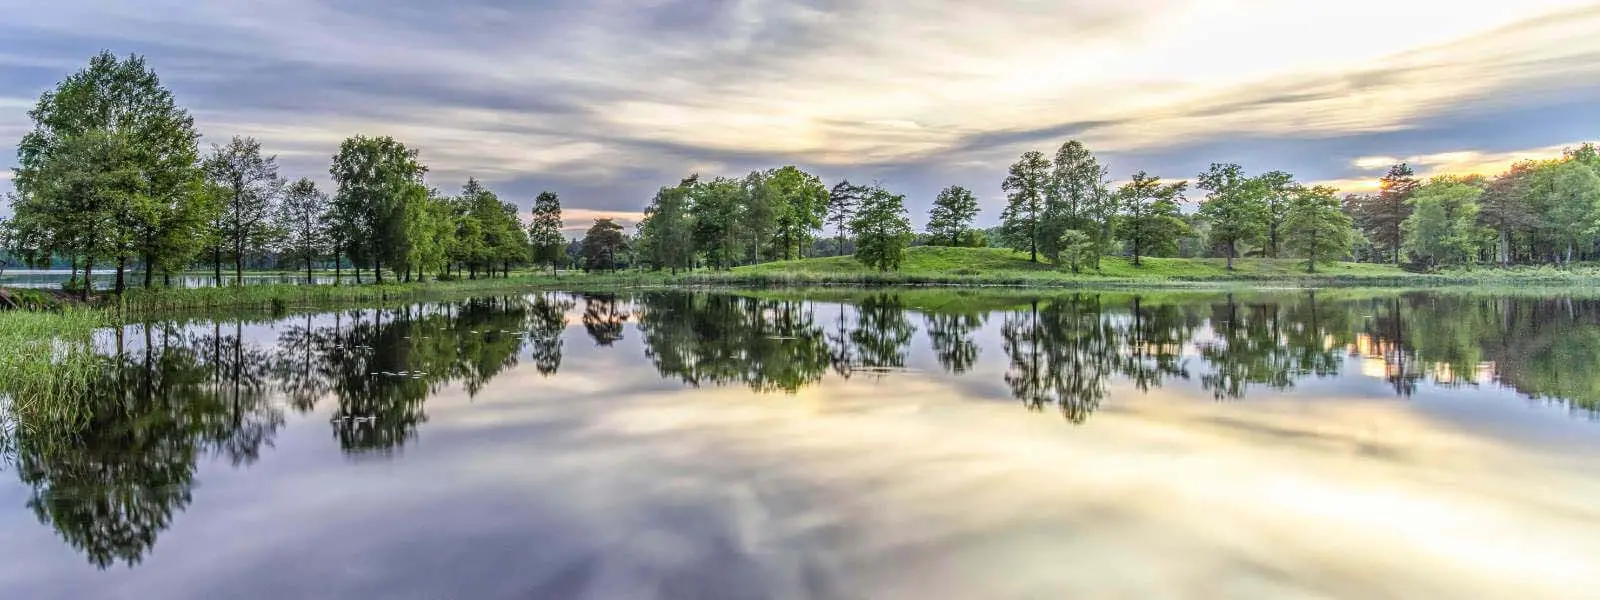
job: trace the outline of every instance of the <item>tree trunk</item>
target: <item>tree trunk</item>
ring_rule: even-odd
[[[221,248],[220,243],[213,247],[214,269],[214,287],[222,287],[221,260]]]
[[[1498,261],[1501,267],[1507,267],[1509,263],[1509,249],[1510,243],[1508,230],[1502,226],[1499,232]]]
[[[359,262],[354,262],[353,260],[352,264],[354,268],[355,272],[355,276],[357,285],[362,285],[362,270]]]
[[[152,286],[153,272],[155,261],[152,253],[146,253],[143,259],[145,271],[144,276],[143,287],[148,289]]]
[[[313,274],[313,263],[310,251],[308,246],[306,254],[306,271],[307,279],[306,281],[307,285],[314,285]]]
[[[1235,270],[1234,262],[1236,254],[1236,242],[1231,240],[1228,243],[1228,252],[1226,269],[1230,272]]]
[[[81,291],[81,299],[85,301],[89,300],[90,294],[92,287],[93,257],[86,257],[84,268],[84,284]]]
[[[374,258],[374,268],[373,266],[375,285],[383,285],[382,268],[381,259]]]
[[[235,244],[235,286],[242,286],[243,254],[243,244],[242,239]]]
[[[116,270],[116,275],[114,287],[114,294],[121,295],[125,289],[125,282],[126,256],[119,255],[117,259]]]

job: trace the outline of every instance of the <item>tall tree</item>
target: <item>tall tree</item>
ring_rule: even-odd
[[[927,231],[936,240],[950,246],[959,246],[963,237],[970,228],[979,211],[978,201],[971,191],[961,186],[950,186],[939,193],[934,202],[930,215]]]
[[[1255,181],[1259,184],[1265,206],[1266,228],[1266,256],[1278,259],[1280,249],[1284,244],[1283,236],[1287,221],[1296,201],[1306,192],[1294,179],[1293,175],[1283,171],[1269,171],[1256,177]]]
[[[585,270],[616,270],[618,254],[622,251],[625,240],[622,227],[609,218],[597,218],[582,240],[582,249]]]
[[[1038,262],[1039,242],[1042,231],[1041,227],[1049,188],[1051,163],[1038,151],[1028,151],[1011,167],[1002,187],[1007,194],[1008,205],[1003,211],[1001,219],[1008,245],[1017,250],[1029,250],[1031,262]]]
[[[1481,188],[1455,178],[1441,177],[1415,188],[1409,200],[1413,212],[1401,227],[1406,235],[1402,249],[1413,258],[1432,266],[1444,263],[1458,264],[1475,260],[1479,248],[1486,243],[1488,233],[1477,225],[1478,201],[1482,193]]]
[[[561,262],[565,240],[562,231],[563,225],[560,198],[553,192],[543,191],[535,199],[532,209],[532,221],[529,227],[528,236],[535,264],[548,265],[553,276],[557,274],[556,266]]]
[[[145,262],[145,284],[148,288],[154,268],[181,264],[193,256],[208,205],[198,186],[196,133],[191,115],[180,107],[142,57],[133,54],[121,60],[107,50],[92,58],[87,66],[42,95],[28,115],[34,124],[18,144],[19,165],[15,171],[13,208],[20,239],[43,246],[34,252],[62,252],[91,264],[94,258],[114,258],[123,266],[131,254]],[[73,187],[76,195],[93,189],[92,196],[66,197]],[[71,177],[76,181],[70,185],[54,177]]]
[[[1107,169],[1099,164],[1095,156],[1079,141],[1071,140],[1061,145],[1054,158],[1051,173],[1041,251],[1052,260],[1057,261],[1064,249],[1059,243],[1064,239],[1082,242],[1078,236],[1063,237],[1068,230],[1081,231],[1092,239],[1109,238],[1111,217],[1115,210],[1105,211],[1108,196]],[[1103,239],[1098,245],[1097,254],[1105,245]],[[1081,246],[1073,249],[1081,252]]]
[[[805,172],[794,166],[786,166],[768,172],[765,178],[765,184],[773,195],[775,207],[775,233],[773,258],[781,257],[786,260],[802,257],[803,249],[810,247],[814,232],[822,228],[828,207],[828,190],[817,176]]]
[[[1564,247],[1563,262],[1570,263],[1573,259],[1575,249],[1593,239],[1600,221],[1600,175],[1577,160],[1566,160],[1555,166],[1549,173],[1549,186],[1541,186],[1547,195],[1545,202],[1549,209],[1546,214],[1548,227]]]
[[[1292,198],[1284,220],[1281,232],[1286,235],[1285,246],[1307,260],[1307,272],[1315,273],[1317,262],[1327,262],[1341,258],[1348,254],[1352,240],[1352,223],[1350,217],[1343,211],[1336,189],[1326,186],[1315,186],[1308,189],[1302,188]]]
[[[1206,199],[1201,202],[1199,212],[1209,224],[1210,243],[1214,247],[1222,247],[1226,252],[1228,270],[1233,271],[1239,243],[1258,243],[1267,231],[1268,215],[1263,183],[1247,176],[1238,164],[1213,163],[1208,171],[1198,175],[1198,187],[1208,192]]]
[[[1387,174],[1380,181],[1380,191],[1378,195],[1366,198],[1353,205],[1355,222],[1375,245],[1388,249],[1393,264],[1399,264],[1401,247],[1404,241],[1402,225],[1410,215],[1411,207],[1407,201],[1419,183],[1413,170],[1404,162],[1391,167]]]
[[[869,190],[851,224],[851,230],[856,239],[856,258],[864,264],[882,271],[897,270],[902,262],[905,249],[912,237],[912,230],[904,205],[904,196],[891,193],[878,184]]]
[[[1502,266],[1508,266],[1512,259],[1512,233],[1531,229],[1537,225],[1539,220],[1529,209],[1527,202],[1532,178],[1539,165],[1532,161],[1523,161],[1512,165],[1508,171],[1499,175],[1489,182],[1481,197],[1478,218],[1479,224],[1497,233],[1496,260]]]
[[[693,181],[686,180],[677,187],[661,187],[645,211],[645,218],[639,223],[639,237],[644,249],[644,260],[657,268],[665,268],[676,274],[679,269],[690,269],[694,258],[693,225],[690,215],[690,205]]]
[[[693,197],[693,237],[695,247],[706,254],[706,262],[718,268],[731,268],[736,264],[741,245],[738,233],[745,209],[745,193],[741,181],[721,177],[695,187]]]
[[[263,252],[275,235],[272,218],[278,197],[282,192],[283,182],[279,176],[275,155],[263,155],[260,143],[253,138],[234,136],[226,146],[215,146],[202,164],[205,174],[222,196],[219,238],[215,258],[220,258],[223,247],[231,252],[235,268],[235,285],[241,285],[244,260],[248,254]]]
[[[738,197],[740,219],[732,223],[734,232],[746,254],[744,261],[748,263],[757,263],[763,261],[763,254],[775,237],[778,204],[781,200],[775,188],[769,184],[769,172],[751,171],[740,183],[740,191]],[[768,251],[767,258],[779,255]]]
[[[847,180],[843,180],[832,188],[829,194],[826,215],[826,221],[834,226],[837,236],[836,255],[842,256],[844,252],[847,231],[857,206],[870,188],[852,184]]]
[[[326,252],[326,219],[329,206],[328,196],[317,188],[314,182],[307,178],[301,178],[286,188],[278,216],[278,230],[285,232],[285,250],[297,255],[304,261],[307,285],[314,283],[313,272],[313,263]]]
[[[1162,184],[1160,178],[1151,176],[1141,171],[1133,176],[1133,180],[1118,189],[1119,205],[1123,207],[1123,214],[1118,224],[1119,234],[1129,243],[1134,266],[1142,265],[1141,255],[1167,255],[1175,251],[1177,238],[1187,230],[1187,225],[1182,219],[1178,204],[1182,201],[1187,182]]]
[[[338,189],[333,200],[333,211],[349,245],[347,249],[353,261],[370,261],[373,268],[375,281],[381,285],[383,265],[397,263],[405,247],[401,242],[405,234],[402,221],[405,198],[421,185],[427,169],[418,160],[418,152],[389,137],[355,136],[344,141],[330,168],[330,174]]]

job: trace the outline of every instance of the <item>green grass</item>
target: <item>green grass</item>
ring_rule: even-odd
[[[81,307],[55,311],[0,311],[0,403],[9,404],[7,411],[20,422],[39,423],[70,423],[82,418],[84,407],[69,400],[82,395],[100,366],[91,345],[94,330],[110,324],[110,314]]]
[[[848,256],[777,262],[738,268],[726,273],[701,273],[678,279],[685,282],[743,285],[799,285],[822,284],[868,285],[996,285],[1054,287],[1118,284],[1151,285],[1182,285],[1206,282],[1280,282],[1290,285],[1426,285],[1443,277],[1410,273],[1388,265],[1341,263],[1319,265],[1317,273],[1305,273],[1305,262],[1292,259],[1243,259],[1236,261],[1236,270],[1228,271],[1224,259],[1145,258],[1138,267],[1123,257],[1103,257],[1100,270],[1086,269],[1078,274],[1045,262],[1030,262],[1027,254],[1005,249],[985,248],[910,247],[899,271],[883,272],[873,271]]]

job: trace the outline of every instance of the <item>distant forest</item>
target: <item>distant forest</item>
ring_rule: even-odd
[[[899,193],[846,180],[830,185],[794,165],[752,172],[742,177],[688,177],[657,190],[633,232],[611,219],[598,218],[579,241],[563,236],[562,201],[554,192],[539,193],[527,214],[473,178],[452,194],[430,185],[418,150],[390,137],[357,135],[343,141],[328,168],[333,190],[322,190],[309,178],[288,179],[256,139],[237,136],[202,153],[193,119],[140,56],[102,52],[41,97],[28,114],[34,126],[19,141],[11,220],[0,222],[0,256],[7,266],[66,266],[75,273],[69,287],[88,294],[87,276],[97,269],[115,271],[114,291],[160,284],[173,272],[208,269],[219,285],[241,281],[246,268],[302,269],[310,283],[317,269],[350,270],[358,283],[509,276],[515,268],[649,269],[678,272],[849,253],[876,269],[896,270],[908,245],[1004,246],[1074,271],[1097,268],[1101,256],[1223,257],[1294,258],[1313,271],[1319,263],[1344,260],[1390,263],[1421,271],[1452,265],[1562,264],[1600,258],[1600,153],[1589,143],[1554,160],[1518,162],[1496,177],[1445,175],[1423,181],[1403,162],[1388,170],[1375,194],[1342,194],[1334,188],[1303,184],[1281,170],[1252,174],[1237,164],[1217,163],[1190,181],[1167,181],[1140,171],[1118,187],[1088,147],[1073,139],[1053,153],[1025,152],[1003,177],[1005,202],[998,228],[975,229],[980,201],[969,189],[954,185],[939,192],[919,234]]]

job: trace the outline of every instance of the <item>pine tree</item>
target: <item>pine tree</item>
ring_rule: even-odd
[[[557,275],[556,267],[562,261],[565,241],[562,231],[563,224],[561,203],[557,194],[544,190],[535,199],[532,209],[532,221],[529,227],[528,237],[532,250],[534,264],[549,265],[552,275]]]
[[[1019,161],[1011,166],[1002,187],[1007,194],[1008,204],[1001,217],[1007,243],[1015,250],[1028,250],[1031,262],[1038,262],[1040,236],[1045,232],[1042,228],[1050,179],[1051,164],[1040,152],[1030,151],[1023,154]]]

